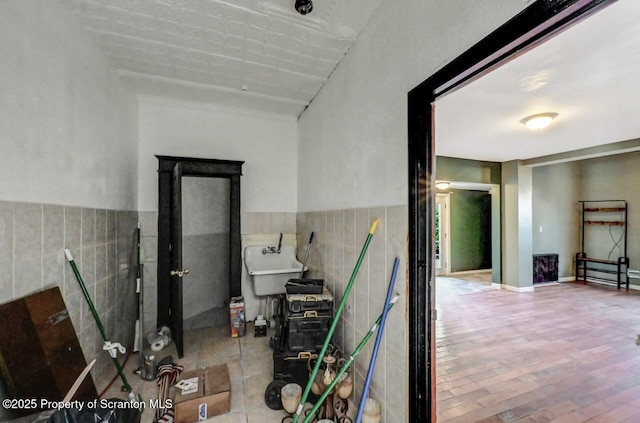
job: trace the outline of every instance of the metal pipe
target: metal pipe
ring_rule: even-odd
[[[333,320],[315,364],[314,368],[310,376],[297,409],[293,417],[292,423],[297,423],[312,386],[314,379],[317,374],[339,320],[341,314],[353,285],[373,235],[379,222],[376,218],[372,224],[362,249],[344,293],[334,316]]]
[[[383,309],[382,317],[374,345],[370,362],[364,384],[360,402],[357,413],[355,423],[360,423],[362,419],[362,415],[364,411],[365,402],[369,391],[371,379],[375,365],[382,338],[387,316],[388,306],[391,301],[399,264],[399,260],[396,256],[394,263],[392,272]]]

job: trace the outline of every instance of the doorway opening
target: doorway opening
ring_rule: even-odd
[[[435,422],[435,309],[434,228],[435,174],[434,102],[439,97],[473,80],[550,38],[579,20],[594,13],[615,0],[560,0],[546,1],[538,0],[408,93],[408,140],[409,162],[408,170],[409,190],[409,288],[409,368],[414,369],[409,374],[409,421]]]
[[[450,219],[450,193],[437,193],[436,197],[434,213],[435,225],[434,242],[435,248],[434,253],[434,257],[436,276],[448,275],[451,271],[450,262],[450,246],[449,242],[450,236],[450,227],[449,223]]]
[[[189,176],[182,178],[182,217],[183,267],[190,270],[189,279],[185,281],[188,288],[183,290],[183,326],[185,330],[227,324],[229,319],[228,301],[230,297],[229,273],[230,197],[230,184],[228,178],[212,178]]]
[[[220,319],[228,319],[228,313],[223,318],[222,311],[231,296],[241,296],[240,183],[243,161],[238,161],[162,156],[155,156],[159,159],[158,256],[157,276],[158,284],[158,305],[157,326],[169,325],[179,358],[184,357],[183,334],[186,318],[188,325],[199,324],[203,321],[214,324]]]

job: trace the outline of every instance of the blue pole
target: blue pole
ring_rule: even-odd
[[[369,390],[371,380],[383,334],[383,330],[385,325],[388,310],[388,306],[392,298],[399,262],[399,260],[396,256],[394,263],[391,277],[383,309],[382,317],[376,337],[368,370],[365,380],[356,418],[355,423],[360,423],[361,421],[365,403]]]

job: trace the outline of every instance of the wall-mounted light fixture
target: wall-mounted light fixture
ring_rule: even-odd
[[[435,185],[437,189],[441,190],[445,190],[450,187],[450,182],[448,181],[436,181]]]
[[[519,121],[528,128],[532,130],[539,130],[545,128],[550,125],[553,120],[558,116],[558,113],[552,112],[545,113],[541,113],[528,116]]]
[[[313,10],[313,4],[311,0],[296,0],[295,3],[295,7],[296,11],[302,15],[305,15],[309,13]]]

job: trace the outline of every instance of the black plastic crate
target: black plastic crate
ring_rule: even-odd
[[[300,313],[288,313],[287,320],[287,345],[290,350],[295,351],[318,351],[322,348],[328,333],[332,320],[332,311],[327,310],[325,311],[307,311]]]
[[[287,294],[321,294],[323,290],[324,286],[324,279],[289,279],[285,286]]]

